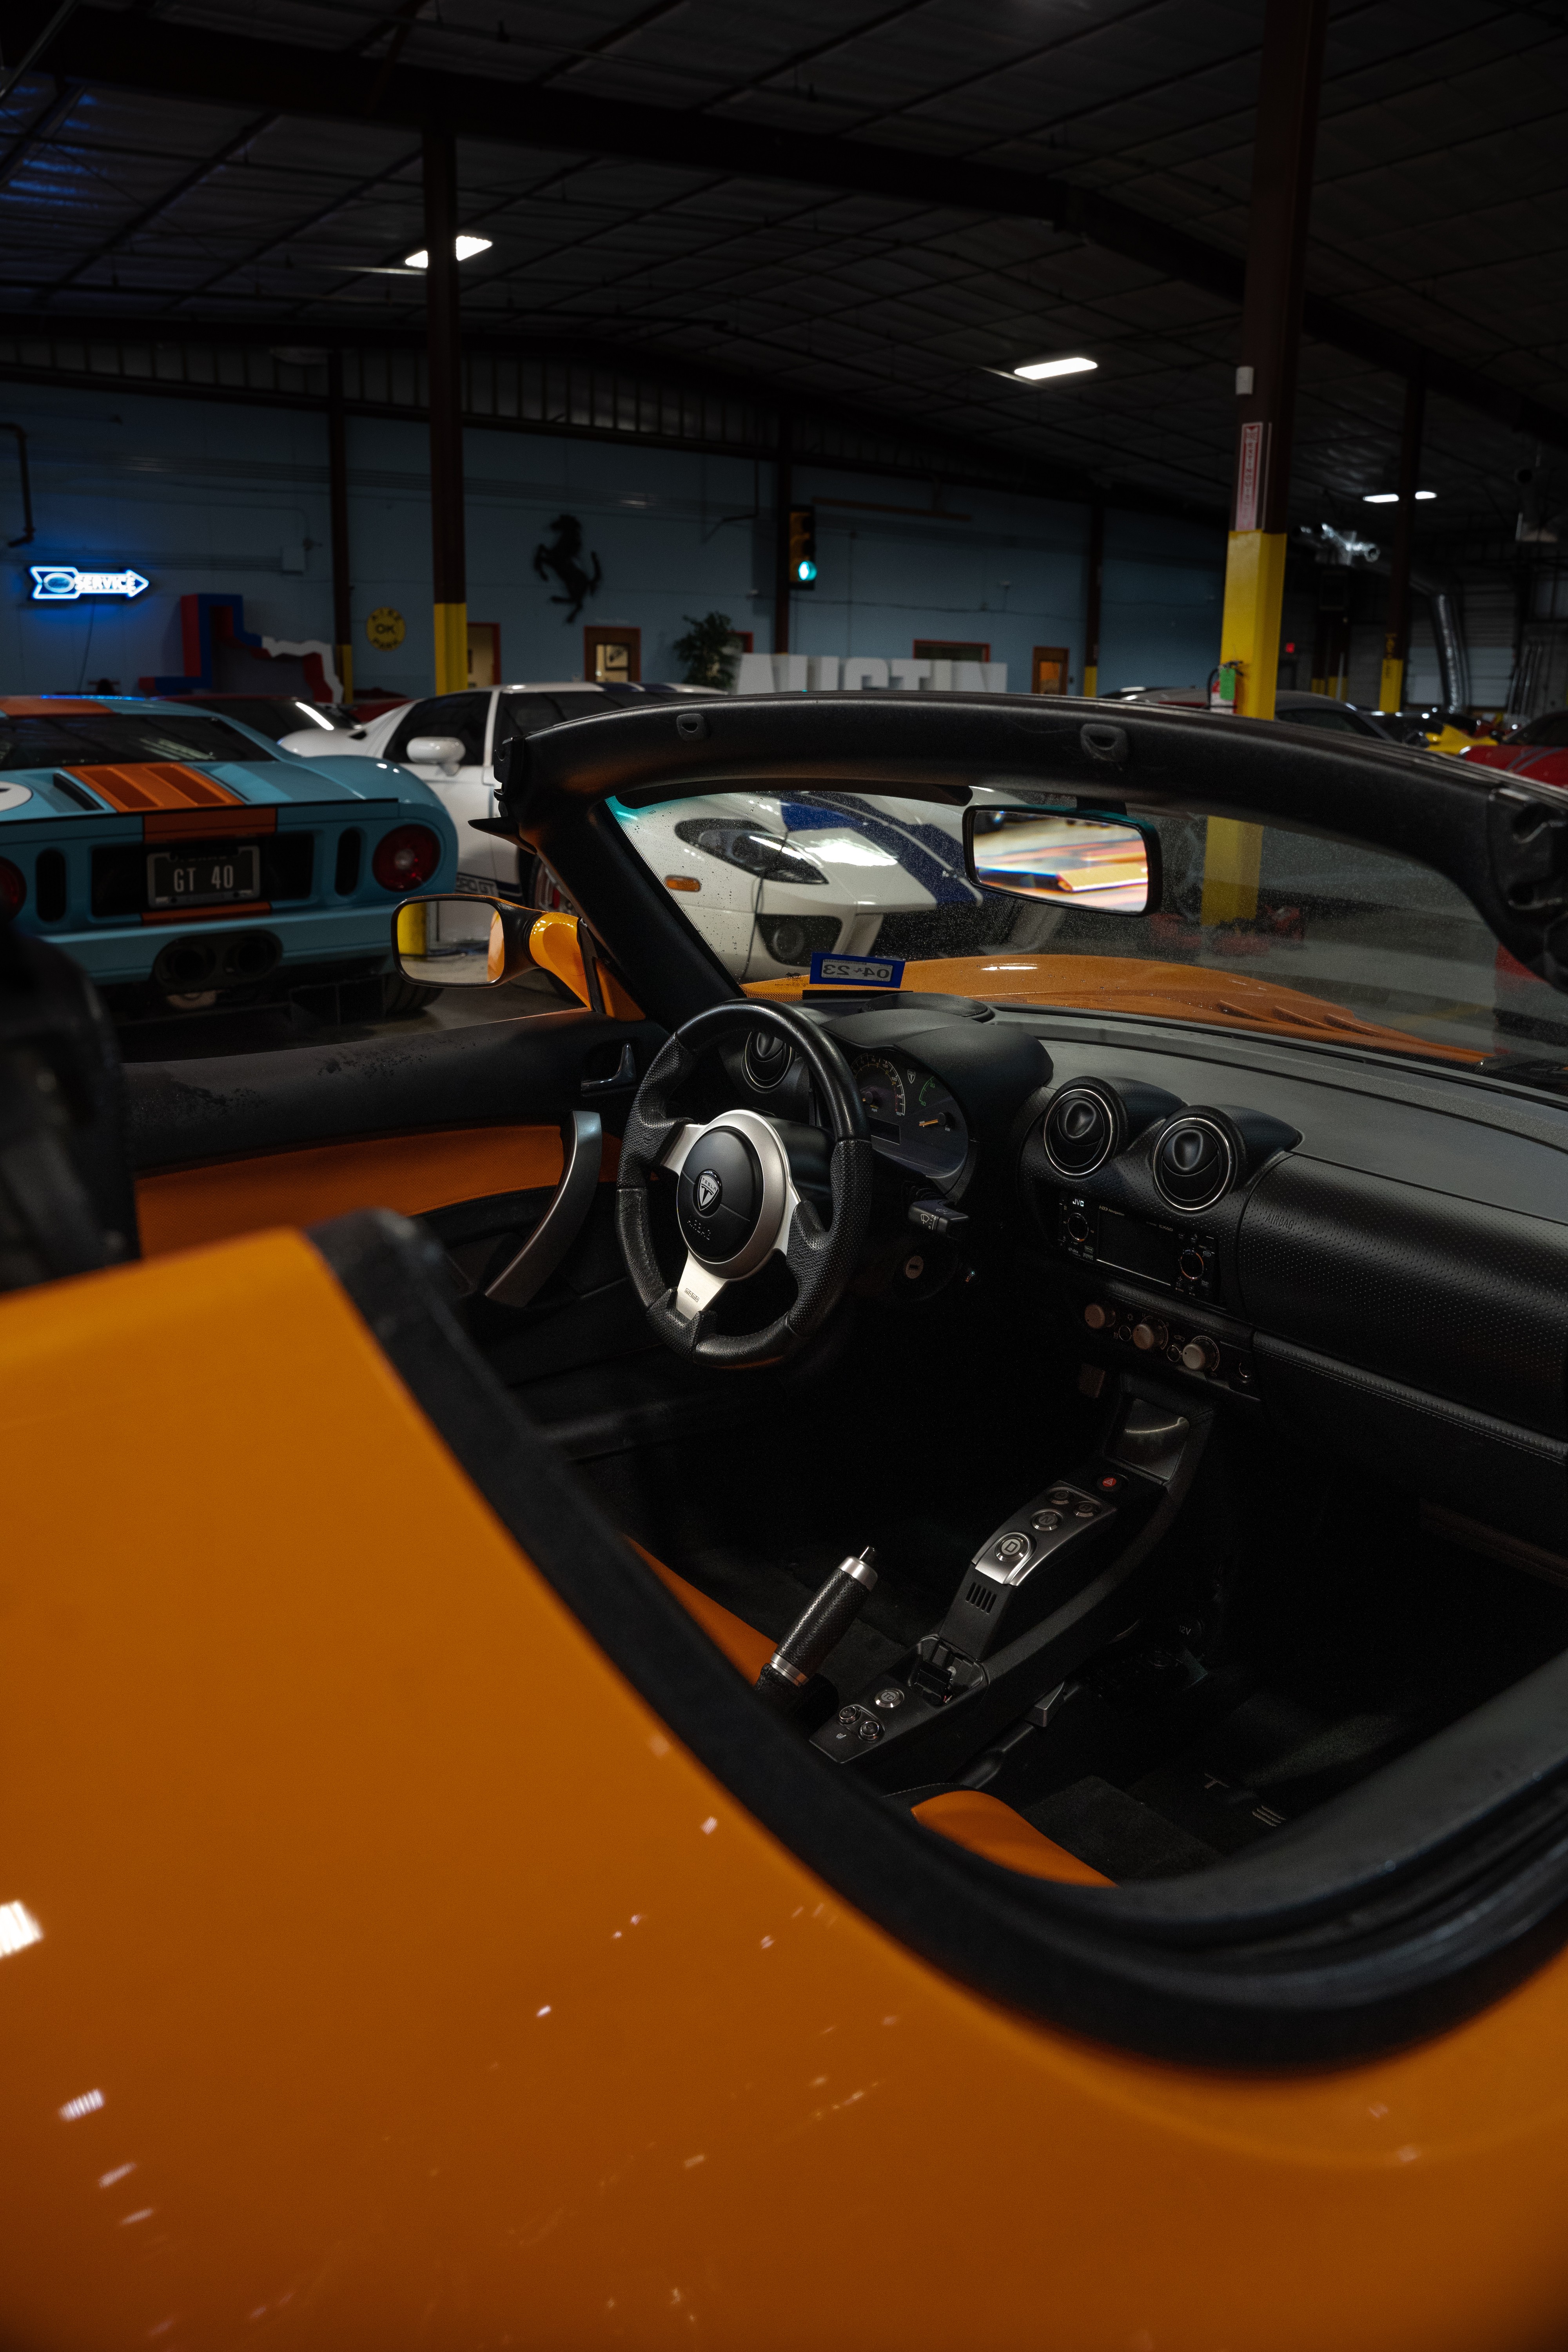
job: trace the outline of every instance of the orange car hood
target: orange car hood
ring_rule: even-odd
[[[1473,1066],[1486,1057],[1477,1049],[1447,1045],[1363,1020],[1325,1000],[1245,972],[1224,973],[1188,965],[1121,957],[1027,954],[1004,950],[986,955],[909,961],[904,975],[908,989],[972,997],[990,1002],[1047,1004],[1234,1026],[1332,1044],[1351,1043],[1384,1050],[1415,1053]],[[746,994],[798,1000],[807,983],[803,977],[746,983]]]

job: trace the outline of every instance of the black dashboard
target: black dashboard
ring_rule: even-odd
[[[828,1027],[857,1074],[892,1213],[923,1197],[962,1208],[969,1241],[1043,1291],[1061,1345],[1109,1377],[1119,1368],[1223,1398],[1242,1414],[1266,1413],[1287,1436],[1372,1462],[1391,1484],[1453,1519],[1537,1549],[1549,1574],[1563,1551],[1568,1486],[1568,1108],[1488,1080],[1333,1049],[1082,1015],[906,996],[875,1004],[807,1001],[803,1009]],[[798,1077],[787,1073],[768,1107],[783,1111]]]

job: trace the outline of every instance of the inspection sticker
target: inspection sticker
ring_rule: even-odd
[[[810,981],[813,985],[849,984],[861,987],[898,989],[901,986],[905,964],[902,959],[863,957],[816,951],[811,956]]]

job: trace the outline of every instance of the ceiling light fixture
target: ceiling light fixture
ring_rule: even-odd
[[[1092,359],[1082,355],[1071,355],[1033,361],[1016,365],[1011,372],[1015,377],[1029,383],[1095,371],[1099,363]]]
[[[467,235],[458,235],[455,240],[454,249],[456,260],[462,262],[491,248],[492,240]],[[428,252],[426,248],[421,248],[405,256],[405,267],[421,270],[428,268]]]
[[[1363,494],[1363,502],[1378,504],[1399,502],[1399,494],[1394,492]],[[1417,502],[1436,500],[1436,494],[1429,490],[1418,490],[1414,494]]]

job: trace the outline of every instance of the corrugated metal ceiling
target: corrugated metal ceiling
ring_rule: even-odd
[[[393,10],[355,0],[279,0],[262,12],[158,0],[134,13],[167,35],[195,27],[358,58],[364,120],[312,120],[307,107],[245,106],[30,73],[0,110],[1,308],[59,325],[109,310],[171,333],[218,320],[276,323],[294,341],[332,326],[395,327],[422,315],[423,284],[402,262],[423,239],[417,133],[376,119],[377,92],[395,68],[668,116],[668,153],[656,158],[458,136],[461,218],[491,249],[464,268],[465,317],[479,326],[731,373],[768,398],[851,403],[904,430],[939,430],[984,452],[1220,508],[1230,475],[1238,314],[1233,300],[1061,227],[953,204],[942,173],[962,163],[1048,173],[1238,256],[1244,248],[1262,0],[756,0],[744,10],[712,1],[413,0]],[[1311,289],[1561,413],[1568,434],[1563,337],[1568,12],[1557,0],[1344,0],[1331,12],[1308,279]],[[1361,494],[1392,486],[1403,388],[1396,375],[1320,341],[1304,349],[1296,469],[1299,514],[1374,528]],[[1508,539],[1534,439],[1438,397],[1429,404],[1428,539]],[[683,122],[849,142],[930,160],[931,199],[796,184],[682,159]],[[989,372],[1054,349],[1086,350],[1100,362],[1094,376],[1030,389]]]

